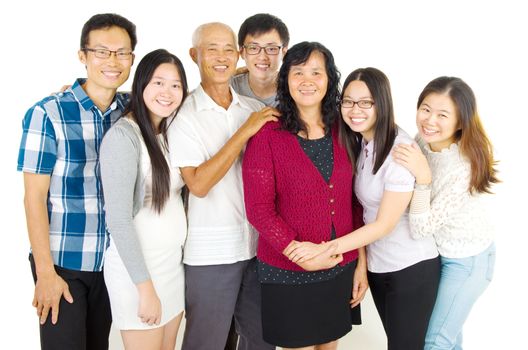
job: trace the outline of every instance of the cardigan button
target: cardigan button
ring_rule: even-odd
[[[332,210],[331,215],[335,215],[335,211],[333,211]]]
[[[330,200],[330,203],[334,203],[334,199],[332,197]]]
[[[333,184],[329,184],[329,188],[332,189],[333,189],[334,185]]]

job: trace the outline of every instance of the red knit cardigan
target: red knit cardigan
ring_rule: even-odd
[[[301,267],[287,259],[282,252],[292,240],[317,242],[330,241],[332,223],[338,237],[348,234],[363,224],[363,209],[353,194],[353,170],[345,149],[339,144],[337,130],[332,128],[334,167],[330,180],[327,184],[316,167],[302,149],[295,135],[281,129],[278,122],[269,122],[247,143],[242,166],[245,203],[247,218],[259,233],[257,256],[261,261],[278,268],[295,271],[304,271]],[[342,266],[358,258],[355,250],[344,254]]]

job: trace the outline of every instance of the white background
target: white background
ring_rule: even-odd
[[[192,32],[197,25],[211,21],[222,21],[237,31],[244,18],[259,12],[269,12],[282,18],[291,31],[291,44],[306,40],[321,42],[333,52],[344,79],[354,68],[372,66],[382,69],[391,80],[398,123],[412,135],[416,132],[414,124],[416,99],[427,82],[440,75],[452,75],[462,77],[476,92],[482,120],[494,145],[503,184],[497,187],[491,214],[496,224],[498,256],[494,281],[475,307],[465,327],[465,349],[522,349],[528,311],[525,295],[527,229],[525,224],[527,191],[521,180],[521,166],[527,162],[524,150],[527,137],[526,107],[528,12],[520,6],[521,1],[388,1],[275,1],[145,1],[140,4],[128,1],[95,0],[87,1],[3,1],[0,7],[0,80],[2,116],[5,122],[0,139],[3,164],[1,173],[2,197],[0,203],[3,243],[0,263],[2,274],[0,297],[2,304],[0,348],[37,349],[38,343],[37,317],[31,305],[33,286],[27,256],[29,244],[25,226],[22,176],[15,170],[23,115],[32,104],[66,84],[73,84],[74,78],[85,76],[84,68],[77,58],[81,28],[85,21],[94,13],[115,12],[125,16],[138,26],[137,60],[153,49],[166,48],[181,58],[188,73],[190,86],[195,87],[199,80],[196,68],[188,56]],[[340,349],[383,349],[385,340],[374,307],[369,301],[363,306],[364,325],[351,332],[342,343]],[[111,349],[121,349],[118,335],[113,332]],[[130,90],[131,78],[122,90]]]

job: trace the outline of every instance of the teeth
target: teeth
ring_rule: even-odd
[[[352,122],[358,123],[362,122],[366,120],[366,118],[351,118]]]
[[[227,65],[217,65],[219,66],[214,66],[214,69],[225,70],[227,69]]]
[[[120,72],[113,72],[103,71],[103,74],[107,76],[114,77],[115,77],[119,76]]]
[[[158,103],[164,106],[168,106],[172,103],[168,101],[163,101],[157,100]]]
[[[425,128],[426,127],[422,127],[423,130],[426,135],[434,134],[438,132],[438,131]]]
[[[256,64],[256,67],[259,68],[269,68],[269,65],[267,64]]]

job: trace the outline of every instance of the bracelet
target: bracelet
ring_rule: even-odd
[[[427,184],[419,184],[415,183],[414,188],[416,190],[431,190],[431,183]]]

